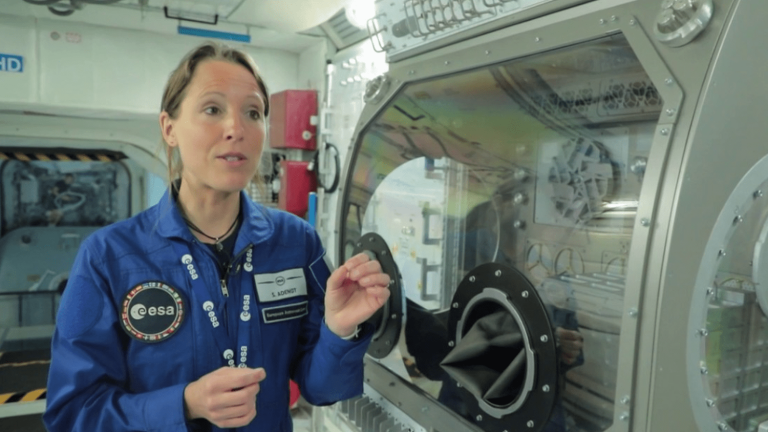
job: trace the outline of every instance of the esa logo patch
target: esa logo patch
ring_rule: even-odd
[[[164,282],[156,281],[149,281],[136,286],[127,293],[122,302],[121,323],[124,330],[132,337],[142,342],[153,343],[160,342],[175,334],[183,321],[185,313],[184,301],[178,291]]]

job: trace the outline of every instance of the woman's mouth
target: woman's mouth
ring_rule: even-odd
[[[229,153],[220,156],[216,159],[221,159],[231,166],[238,166],[243,164],[247,159],[244,154],[236,153]]]

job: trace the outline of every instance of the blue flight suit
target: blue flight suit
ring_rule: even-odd
[[[241,322],[239,293],[244,282],[255,284],[255,276],[295,269],[303,270],[307,294],[273,301],[252,287],[257,301],[251,303],[250,335],[248,367],[263,367],[267,374],[257,397],[257,416],[249,425],[237,431],[291,432],[292,423],[289,411],[289,377],[297,382],[305,399],[315,405],[326,405],[363,393],[363,358],[371,337],[371,328],[355,341],[346,341],[333,334],[324,323],[324,289],[330,270],[324,260],[324,250],[314,229],[298,217],[259,206],[241,192],[242,222],[235,244],[236,264],[228,279],[229,298],[222,294],[216,260],[210,248],[194,238],[167,192],[157,205],[133,217],[104,228],[87,237],[80,249],[61,300],[53,342],[47,393],[47,409],[43,418],[49,431],[89,432],[221,430],[203,421],[185,421],[183,393],[187,384],[227,364],[214,338],[211,318],[192,288],[191,274],[172,242],[186,246],[214,304],[216,314],[228,335],[234,335]],[[129,335],[123,324],[130,291],[148,281],[160,281],[177,292],[183,313],[181,324],[160,341],[145,342]],[[306,315],[291,319],[268,321],[263,310],[307,301]],[[249,245],[253,245],[251,254],[246,254]]]

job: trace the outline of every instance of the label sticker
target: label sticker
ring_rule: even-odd
[[[262,309],[264,323],[271,323],[283,321],[300,318],[308,314],[308,301],[294,304]]]
[[[262,303],[282,300],[295,297],[307,295],[307,288],[305,276],[302,268],[295,268],[276,273],[254,275],[255,282],[259,299]]]
[[[22,73],[24,69],[24,60],[22,56],[18,55],[6,54],[0,53],[0,72],[13,72]]]

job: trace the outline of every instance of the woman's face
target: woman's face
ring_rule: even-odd
[[[170,119],[167,113],[161,113],[160,120],[164,136],[169,146],[178,147],[183,165],[182,179],[195,189],[207,188],[223,192],[234,192],[243,189],[255,175],[266,134],[264,114],[265,99],[253,75],[244,66],[222,61],[206,61],[199,64],[187,89],[176,119]]]

